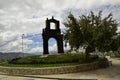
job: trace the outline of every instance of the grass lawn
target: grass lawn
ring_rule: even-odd
[[[79,53],[70,53],[68,54],[61,54],[47,55],[42,56],[36,55],[38,56],[32,56],[20,58],[11,60],[11,61],[0,63],[0,66],[13,67],[50,67],[65,66],[76,65],[80,64],[89,63],[96,61],[98,61],[100,58],[96,56],[90,56],[89,60],[87,61],[85,61],[84,55],[83,55]]]
[[[0,66],[11,67],[28,67],[37,68],[48,67],[52,67],[65,66],[78,65],[80,63],[69,63],[55,64],[11,64],[7,62],[3,62],[5,63],[0,63]]]

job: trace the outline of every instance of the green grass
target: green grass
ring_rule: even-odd
[[[31,56],[18,59],[15,59],[9,62],[9,63],[16,64],[54,64],[67,63],[79,62],[81,59],[82,61],[84,56],[80,54],[74,54],[76,53],[72,54],[58,54],[52,55],[38,56]]]
[[[89,63],[100,60],[101,59],[97,56],[90,56],[90,58],[86,61],[84,57],[84,55],[82,55],[79,53],[71,53],[67,54],[62,54],[48,55],[40,56],[36,55],[38,56],[33,56],[25,57],[17,59],[14,59],[8,62],[6,62],[0,63],[0,66],[15,67],[52,67],[63,66],[67,66],[80,64]]]
[[[0,66],[11,67],[29,67],[36,68],[49,67],[54,67],[65,66],[78,65],[80,63],[70,63],[56,64],[11,64],[7,62],[3,62],[5,63],[0,63]]]

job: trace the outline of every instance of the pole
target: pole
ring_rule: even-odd
[[[23,58],[24,56],[24,52],[23,41],[24,34],[22,34],[22,48]]]

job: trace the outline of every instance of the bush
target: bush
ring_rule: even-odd
[[[114,56],[116,57],[120,57],[120,52],[114,52]]]
[[[17,63],[17,60],[21,59],[21,56],[20,58],[16,58],[9,61],[9,63]]]
[[[85,62],[84,57],[84,56],[78,53],[70,53],[68,54],[59,54],[55,55],[57,54],[51,55],[49,55],[45,56],[47,55],[43,56],[32,56],[16,59],[12,60],[8,63],[17,64],[53,64],[68,63],[84,63]],[[91,62],[98,59],[98,56],[91,56],[89,60],[87,60]]]
[[[107,68],[109,66],[109,62],[107,58],[103,58],[99,60],[99,67],[103,68]]]

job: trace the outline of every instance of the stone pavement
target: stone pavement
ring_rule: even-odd
[[[18,76],[11,76],[5,75],[1,73],[0,78],[0,80],[66,80],[64,79],[71,80],[69,79],[74,80],[120,80],[120,59],[118,59],[114,58],[113,60],[112,58],[112,63],[113,65],[111,67],[103,69],[99,69],[97,70],[84,72],[74,73],[65,74],[51,75],[32,75]]]

